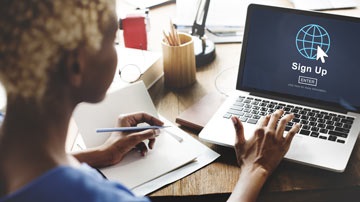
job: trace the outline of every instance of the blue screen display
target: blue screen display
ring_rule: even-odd
[[[284,94],[314,100],[324,101],[351,111],[358,111],[360,104],[360,56],[360,20],[355,18],[341,17],[302,11],[292,12],[287,9],[261,7],[249,8],[246,30],[242,52],[240,71],[240,81],[237,88],[244,89],[250,89],[261,92]]]

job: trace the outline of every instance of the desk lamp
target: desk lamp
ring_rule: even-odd
[[[210,1],[211,0],[199,0],[198,3],[198,8],[192,28],[192,30],[191,35],[195,37],[193,37],[194,41],[194,45],[196,60],[196,66],[199,67],[207,64],[211,62],[215,59],[215,47],[214,43],[206,38],[205,33],[205,24],[208,12]]]

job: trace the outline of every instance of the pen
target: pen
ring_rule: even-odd
[[[117,132],[134,131],[138,131],[150,129],[161,129],[169,127],[172,127],[170,126],[136,126],[132,127],[124,127],[108,128],[100,128],[96,129],[97,134],[98,133],[109,132]]]

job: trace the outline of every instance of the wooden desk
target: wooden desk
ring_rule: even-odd
[[[360,141],[357,141],[348,165],[344,173],[335,173],[301,165],[285,161],[282,162],[278,168],[268,180],[260,194],[259,201],[352,201],[356,200],[354,197],[360,198]],[[172,90],[165,87],[163,79],[159,80],[149,91],[155,105],[160,113],[175,124],[175,118],[182,112],[210,92],[217,92],[214,82],[217,76],[220,72],[232,67],[237,68],[239,61],[241,48],[241,44],[218,44],[216,47],[216,57],[215,61],[208,65],[197,69],[197,81],[194,85],[184,89],[176,90]],[[222,155],[213,163],[194,173],[151,194],[151,196],[173,196],[219,194],[225,194],[211,199],[225,200],[232,191],[237,181],[240,171],[236,164],[234,150],[212,144],[204,143]],[[162,38],[161,30],[168,27],[169,18],[175,16],[175,5],[171,4],[150,10],[151,30],[149,34],[149,46],[151,50],[161,50],[160,42]],[[335,13],[356,16],[360,16],[360,8],[356,9],[331,11]],[[273,0],[274,5],[291,6],[289,2],[285,0]],[[197,138],[197,134],[184,128],[184,130],[188,132]],[[190,198],[183,198],[184,202]],[[259,1],[268,3],[271,1]],[[177,198],[170,198],[173,200]]]

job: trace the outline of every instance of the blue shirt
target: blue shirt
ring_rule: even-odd
[[[85,164],[83,164],[78,168],[66,166],[59,166],[47,172],[18,190],[0,199],[0,202],[16,202],[20,201],[53,202],[105,202],[109,201],[114,202],[149,202],[149,199],[145,197],[136,197],[134,194],[121,184],[104,179],[99,172]]]

